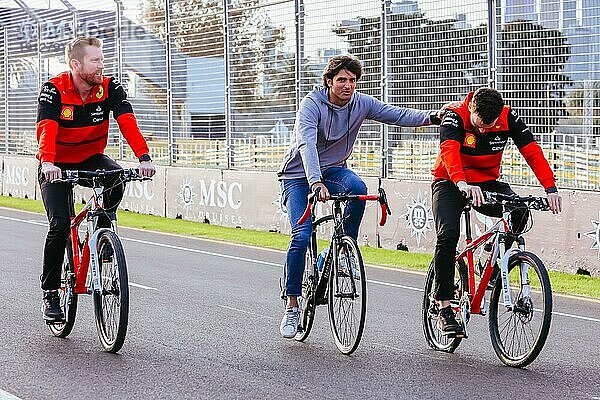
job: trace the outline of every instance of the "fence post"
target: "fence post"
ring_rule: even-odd
[[[9,142],[9,98],[8,100],[9,92],[9,84],[8,80],[9,76],[8,71],[8,31],[5,26],[3,29],[3,35],[4,53],[3,57],[4,85],[4,114],[5,118],[4,125],[5,147],[5,154],[8,154]]]
[[[168,138],[169,160],[169,166],[172,166],[176,161],[175,156],[175,147],[173,133],[173,110],[172,87],[172,62],[171,53],[172,55],[171,41],[172,35],[170,18],[171,14],[170,8],[171,4],[171,0],[165,0],[165,19],[166,37],[165,42],[166,56],[167,94],[167,130]]]
[[[302,64],[304,59],[304,6],[303,0],[295,0],[295,16],[296,38],[296,55],[295,82],[296,97],[295,101],[296,109],[298,111],[301,98]]]
[[[387,45],[387,26],[386,26],[389,4],[390,0],[381,0],[381,25],[380,29],[381,33],[380,41],[381,45],[381,63],[381,100],[386,104],[388,100],[388,93],[387,76],[388,68]],[[384,179],[388,177],[389,171],[389,128],[387,124],[380,124],[381,136],[381,166],[380,177]]]
[[[122,25],[122,4],[121,0],[114,0],[116,4],[116,21],[117,25],[116,40],[115,46],[116,45],[117,70],[116,74],[119,81],[123,81],[122,60],[122,33],[121,29]],[[125,140],[123,136],[119,134],[119,159],[122,160],[125,158]]]
[[[489,58],[488,67],[488,83],[489,87],[496,89],[497,83],[496,79],[497,67],[497,55],[496,51],[497,47],[496,39],[497,41],[496,8],[496,0],[488,0],[488,60]]]
[[[225,75],[226,83],[225,102],[226,100],[225,109],[226,148],[227,162],[227,169],[231,169],[232,163],[232,153],[231,120],[231,93],[230,60],[231,55],[230,52],[230,46],[229,39],[230,41],[229,28],[229,0],[223,0],[224,8],[224,27],[225,65]]]

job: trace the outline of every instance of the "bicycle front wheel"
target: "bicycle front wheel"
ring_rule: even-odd
[[[344,236],[336,242],[337,250],[337,260],[333,260],[332,269],[328,284],[328,302],[330,325],[337,349],[344,354],[348,355],[354,352],[360,343],[365,323],[367,294],[366,287],[366,278],[364,266],[361,254],[355,240],[348,236]]]
[[[430,265],[426,279],[423,298],[422,307],[423,330],[427,343],[433,349],[453,353],[462,341],[461,337],[451,337],[443,334],[438,325],[438,319],[440,310],[437,302],[434,298],[434,283],[435,277],[434,262],[432,261]],[[467,268],[463,261],[459,260],[455,264],[454,289],[454,298],[451,302],[452,308],[457,308],[464,291],[467,290],[468,283]]]
[[[70,334],[73,328],[76,316],[78,295],[74,293],[75,279],[73,260],[73,252],[71,246],[71,238],[69,235],[67,242],[64,259],[61,269],[61,286],[59,290],[60,305],[65,316],[65,320],[59,323],[55,323],[48,325],[51,332],[55,337],[65,338]]]
[[[503,301],[503,290],[501,276],[497,279],[491,295],[489,319],[489,327],[492,345],[497,355],[504,364],[514,367],[524,367],[534,361],[544,346],[551,325],[552,299],[550,281],[545,267],[541,260],[534,254],[530,252],[521,252],[509,257],[509,273],[510,293],[513,304],[513,310],[507,310]]]
[[[104,231],[99,237],[97,245],[99,273],[102,285],[102,293],[94,291],[94,305],[97,331],[102,345],[105,350],[113,353],[119,351],[124,342],[128,325],[129,305],[128,277],[124,252],[121,242],[116,234],[111,231]]]

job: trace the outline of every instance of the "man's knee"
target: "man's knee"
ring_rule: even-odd
[[[51,217],[49,225],[49,234],[56,236],[67,236],[69,232],[70,224],[70,219],[62,217]]]
[[[311,232],[311,228],[308,222],[306,224],[300,225],[292,229],[291,234],[291,245],[295,247],[303,248],[307,247],[310,240]]]
[[[437,242],[438,246],[456,246],[460,237],[460,233],[459,229],[449,228],[440,231],[437,235]]]

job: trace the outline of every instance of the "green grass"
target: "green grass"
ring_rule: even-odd
[[[172,219],[118,210],[118,217],[119,225],[129,227],[212,239],[251,245],[280,250],[286,250],[289,243],[289,236],[277,233],[230,228],[178,219]],[[406,269],[426,271],[431,259],[431,254],[423,253],[415,253],[367,247],[360,247],[365,263]],[[555,271],[549,271],[553,291],[570,294],[586,296],[600,299],[600,278],[577,275]],[[0,206],[5,207],[40,213],[45,213],[41,201],[0,196]],[[321,240],[320,247],[325,246],[326,242]]]

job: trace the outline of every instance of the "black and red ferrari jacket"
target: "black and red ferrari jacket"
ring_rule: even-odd
[[[473,96],[472,91],[459,107],[451,107],[446,113],[440,127],[440,152],[432,171],[435,180],[450,180],[456,183],[462,180],[470,184],[499,179],[502,155],[509,136],[533,171],[544,189],[555,187],[555,177],[540,147],[529,129],[516,112],[508,106],[504,106],[500,116],[494,126],[482,132],[472,126],[468,106]]]
[[[149,151],[146,141],[142,135],[123,86],[113,77],[104,77],[102,84],[93,87],[89,98],[84,103],[73,84],[70,72],[63,72],[43,84],[39,95],[36,131],[39,148],[36,156],[41,162],[66,163],[78,163],[94,155],[103,153],[107,144],[109,125],[109,115],[111,110],[120,130],[135,154],[138,158]]]

